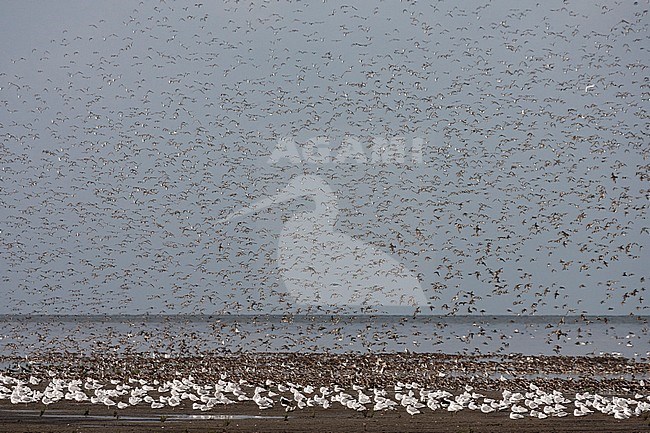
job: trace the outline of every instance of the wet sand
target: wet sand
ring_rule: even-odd
[[[97,405],[69,403],[58,403],[50,406],[40,416],[40,409],[33,405],[18,407],[5,403],[0,403],[0,432],[41,432],[46,433],[83,432],[148,432],[152,431],[171,432],[301,432],[308,431],[331,432],[538,432],[542,431],[565,432],[650,432],[650,418],[643,416],[622,420],[599,414],[579,418],[569,417],[562,418],[509,420],[508,413],[485,414],[466,411],[454,414],[443,411],[430,412],[411,416],[401,411],[385,411],[369,416],[339,407],[299,410],[286,414],[281,407],[261,411],[252,403],[245,403],[219,408],[207,413],[175,408],[155,410],[145,407],[135,407],[117,411]],[[221,417],[226,419],[182,419],[183,415]],[[238,416],[259,416],[265,418],[237,419]]]

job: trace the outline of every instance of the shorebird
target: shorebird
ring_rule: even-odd
[[[259,201],[228,216],[225,222],[301,197],[310,197],[316,206],[313,211],[296,214],[284,224],[279,240],[277,259],[280,274],[289,293],[295,297],[298,305],[347,306],[410,306],[427,305],[427,300],[417,278],[407,269],[393,258],[369,245],[334,230],[334,225],[338,211],[337,199],[330,187],[318,176],[303,175],[294,178],[285,189],[276,195]]]

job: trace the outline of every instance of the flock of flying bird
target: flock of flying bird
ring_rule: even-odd
[[[451,2],[383,4],[367,8],[321,2],[191,4],[186,7],[164,2],[141,4],[121,19],[81,20],[28,50],[20,43],[0,74],[0,282],[6,313],[112,314],[133,313],[306,313],[278,275],[278,235],[293,214],[310,211],[311,200],[298,198],[235,220],[227,220],[234,212],[274,195],[295,180],[308,175],[325,183],[336,195],[339,214],[331,229],[363,243],[409,269],[425,295],[415,312],[442,314],[646,314],[649,166],[647,109],[647,5],[618,2],[596,8],[567,0],[506,9],[491,3],[471,9]],[[403,158],[372,160],[371,146],[404,140]],[[286,136],[296,142],[296,158],[268,159]],[[309,159],[316,141],[340,158]],[[414,139],[425,139],[421,160],[410,156]],[[329,308],[325,298],[322,313],[346,312],[339,304]],[[342,158],[354,142],[357,158]]]

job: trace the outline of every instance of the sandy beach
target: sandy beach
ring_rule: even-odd
[[[51,373],[60,378],[81,378],[90,377],[100,380],[139,378],[162,381],[191,376],[200,382],[208,382],[226,378],[260,384],[267,380],[283,383],[290,382],[315,386],[335,384],[342,386],[389,387],[399,382],[415,382],[431,388],[454,390],[469,384],[479,389],[490,390],[525,388],[531,383],[544,388],[564,391],[591,390],[611,394],[624,394],[647,391],[647,386],[641,386],[639,380],[650,382],[650,364],[646,358],[634,359],[612,356],[533,356],[513,354],[509,355],[460,355],[428,353],[331,354],[325,353],[235,353],[229,354],[207,353],[200,356],[168,356],[160,354],[107,354],[88,356],[69,353],[54,353],[29,356],[29,363],[22,357],[0,357],[0,362],[18,367],[13,376],[26,379],[33,375],[45,377]]]
[[[370,417],[340,407],[336,408],[295,411],[288,414],[285,421],[285,412],[281,407],[260,411],[251,403],[222,407],[207,414],[198,414],[194,411],[165,409],[160,411],[137,407],[118,411],[118,418],[113,409],[87,404],[56,404],[47,408],[44,414],[40,417],[40,409],[32,407],[14,407],[3,402],[0,406],[0,432],[39,432],[48,433],[79,432],[148,432],[152,431],[171,432],[299,432],[308,431],[331,432],[538,432],[542,431],[565,432],[647,432],[650,428],[648,416],[617,420],[610,416],[596,414],[580,418],[568,417],[562,418],[509,420],[507,413],[484,414],[466,411],[456,414],[439,411],[411,416],[401,411],[390,411],[377,413]],[[218,419],[182,419],[183,415],[210,416]],[[259,416],[263,418],[236,419],[239,416]]]
[[[40,400],[12,405],[6,394],[0,401],[0,432],[143,432],[148,431],[215,432],[259,431],[278,432],[320,431],[327,432],[459,432],[614,431],[641,432],[650,430],[649,410],[622,420],[596,412],[578,418],[573,412],[580,394],[645,401],[648,395],[647,382],[650,377],[650,363],[619,357],[466,356],[434,354],[283,354],[257,354],[207,355],[199,357],[167,357],[139,354],[92,357],[49,354],[26,362],[19,359],[4,358],[6,384],[11,387],[19,382],[43,392],[59,379],[64,384],[78,379],[82,391],[90,396],[102,395],[98,390],[134,389],[145,384],[152,385],[148,393],[152,400],[116,407],[114,402],[127,401],[129,394],[125,392],[108,406],[102,403],[78,402],[60,394],[59,399],[47,405]],[[424,406],[418,414],[410,415],[402,404],[386,410],[373,410],[371,403],[361,410],[353,410],[332,398],[337,392],[331,391],[329,407],[296,407],[295,390],[315,396],[320,386],[354,395],[361,390],[370,395],[377,390],[387,391],[385,396],[397,400],[408,392],[422,396],[422,390],[443,390],[450,393],[444,405],[434,411]],[[498,400],[508,393],[523,393],[529,393],[537,390],[538,395],[561,394],[567,413],[561,417],[551,413],[547,419],[538,419],[527,413],[520,419],[510,419],[512,406],[486,413],[466,407],[454,414],[446,408],[460,394],[469,395],[468,390],[480,401]],[[250,397],[255,389],[275,390],[274,404],[262,411],[251,399],[236,401],[238,391],[225,385],[232,402],[198,410],[188,395],[175,406],[165,404],[153,409],[149,403],[165,400],[168,390],[159,387],[171,383],[201,395],[197,384],[204,384],[213,394],[218,383],[235,385]]]

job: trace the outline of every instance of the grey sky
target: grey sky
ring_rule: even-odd
[[[532,313],[647,314],[648,176],[647,2],[595,5],[590,2],[492,2],[488,7],[461,7],[452,2],[413,5],[407,2],[358,3],[354,8],[331,2],[182,4],[57,1],[53,2],[4,2],[0,18],[2,56],[0,74],[0,290],[6,300],[0,312],[89,313],[171,313],[290,310],[275,258],[284,218],[313,205],[303,198],[226,225],[219,221],[231,212],[277,192],[300,174],[320,175],[337,195],[339,214],[334,228],[389,255],[412,271],[430,296],[433,313]],[[268,161],[280,138],[289,136],[300,144],[320,135],[337,148],[350,135],[367,147],[375,138],[424,138],[423,163],[328,163]]]

